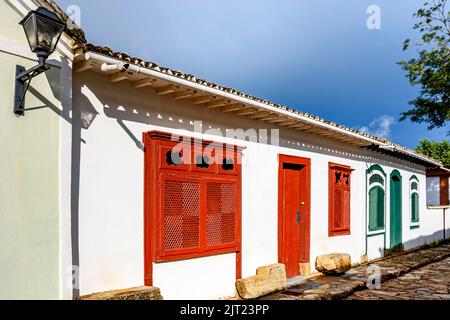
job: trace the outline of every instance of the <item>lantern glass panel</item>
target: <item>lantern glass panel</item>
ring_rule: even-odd
[[[50,53],[54,51],[60,35],[63,30],[63,25],[59,24],[54,21],[40,15],[36,15],[37,39],[38,44],[37,45],[37,49],[41,51],[49,52]]]
[[[35,17],[36,16],[32,15],[28,17],[28,19],[23,23],[23,27],[30,47],[33,52],[34,52],[37,46],[37,33],[36,28]]]

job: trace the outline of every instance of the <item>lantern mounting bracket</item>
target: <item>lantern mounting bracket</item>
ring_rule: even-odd
[[[28,90],[30,83],[33,78],[46,71],[50,69],[50,66],[46,64],[44,58],[39,57],[39,64],[26,71],[24,67],[17,65],[16,68],[16,79],[14,107],[14,113],[18,116],[24,116],[25,110],[24,105],[25,96]]]

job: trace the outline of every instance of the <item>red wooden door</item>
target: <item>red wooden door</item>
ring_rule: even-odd
[[[310,160],[308,159],[285,156],[280,156],[279,189],[279,261],[285,264],[286,268],[287,277],[291,278],[299,275],[299,263],[305,263],[309,262],[310,233],[309,227],[310,223]]]

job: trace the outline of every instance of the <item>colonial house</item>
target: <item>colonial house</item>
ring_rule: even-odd
[[[82,31],[50,0],[0,0],[0,88],[3,97],[0,101],[0,237],[3,250],[0,255],[0,298],[74,299],[81,295],[146,285],[160,288],[164,299],[216,299],[235,295],[235,280],[253,275],[258,267],[283,262],[289,279],[315,272],[315,260],[318,255],[337,252],[349,253],[354,264],[382,257],[393,250],[409,249],[443,238],[442,216],[427,207],[427,170],[444,170],[441,163],[389,141],[195,77],[107,47],[88,44]],[[26,97],[24,116],[13,114],[14,80],[17,65],[32,67],[37,61],[18,22],[40,5],[55,13],[67,24],[55,51],[47,61],[51,69],[33,79]]]

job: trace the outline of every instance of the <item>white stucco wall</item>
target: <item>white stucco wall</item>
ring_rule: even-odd
[[[151,89],[135,90],[126,82],[111,84],[105,76],[86,71],[74,76],[74,121],[73,134],[75,167],[79,167],[79,207],[77,211],[79,227],[80,294],[138,286],[143,284],[143,154],[141,141],[142,133],[151,130],[157,130],[195,136],[224,142],[222,137],[212,134],[199,135],[192,133],[194,120],[203,120],[203,129],[245,128],[276,128],[265,124],[191,105],[187,102],[175,102],[169,97],[158,97]],[[424,168],[386,157],[376,159],[367,151],[292,130],[281,129],[279,147],[242,141],[231,141],[237,144],[245,146],[242,173],[242,276],[247,277],[253,275],[257,267],[278,262],[277,245],[278,153],[311,158],[311,264],[313,270],[316,255],[339,251],[349,253],[355,263],[359,262],[366,249],[365,227],[366,223],[366,169],[375,163],[382,165],[388,176],[394,168],[402,173],[404,194],[408,194],[406,184],[413,173],[420,179],[420,189],[426,191]],[[160,287],[165,299],[216,298],[234,295],[235,254],[229,254],[154,265],[154,285]],[[328,162],[335,162],[353,167],[351,191],[351,235],[328,238]],[[409,232],[409,208],[404,197],[403,238],[411,245],[420,234],[433,234],[438,228],[437,218],[425,211],[425,197],[420,198],[421,228]],[[376,258],[383,248],[384,240],[369,244],[369,257]],[[387,198],[387,217],[389,217],[389,198]]]

